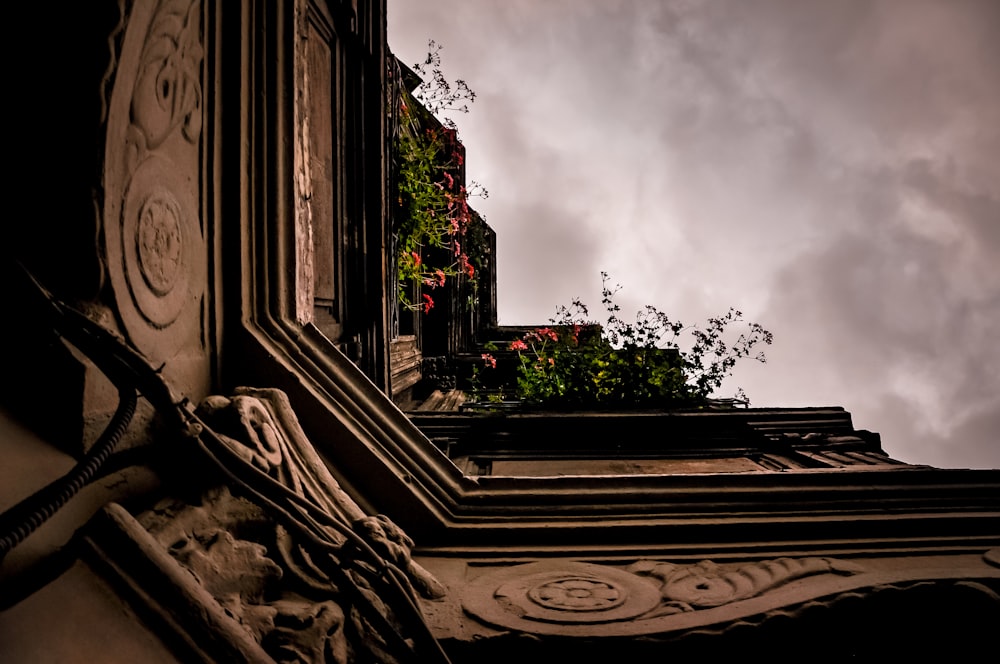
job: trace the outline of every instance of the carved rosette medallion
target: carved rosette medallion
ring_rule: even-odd
[[[660,601],[659,589],[641,578],[617,568],[580,562],[539,562],[509,568],[480,577],[471,584],[463,599],[464,609],[487,622],[504,627],[523,627],[525,622],[568,624],[592,624],[631,620],[654,608]]]
[[[139,216],[137,240],[140,269],[147,285],[157,296],[163,296],[172,291],[178,279],[182,273],[181,266],[182,243],[180,218],[182,214],[174,197],[168,191],[151,193],[142,206]]]
[[[148,325],[155,329],[163,329],[175,322],[186,306],[196,305],[196,285],[203,276],[204,269],[198,255],[204,252],[196,223],[191,222],[194,202],[177,195],[181,185],[172,183],[171,163],[163,157],[150,157],[139,166],[126,192],[121,221],[121,255],[131,301]]]
[[[609,581],[594,578],[570,576],[564,579],[551,580],[529,590],[527,595],[530,600],[545,608],[570,611],[602,611],[623,604],[628,596],[627,591],[619,585]]]

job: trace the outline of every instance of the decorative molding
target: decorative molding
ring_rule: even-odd
[[[918,608],[911,610],[920,611],[921,605],[926,611],[926,615],[932,615],[935,609],[951,608],[957,616],[982,609],[984,605],[991,606],[994,614],[1000,611],[1000,598],[994,590],[983,584],[946,579],[876,584],[789,605],[723,623],[649,638],[651,643],[703,643],[705,638],[716,639],[737,637],[770,625],[804,620],[813,615],[829,615],[831,611],[839,610],[856,614],[860,603],[875,600],[884,601],[886,605],[894,602]],[[898,616],[888,620],[873,621],[867,625],[875,631],[883,631],[888,623],[898,622]],[[950,650],[957,646],[954,634],[945,634],[944,639]],[[970,631],[977,629],[973,620],[965,620]],[[988,616],[976,616],[989,621]],[[981,634],[986,638],[993,638],[985,634]]]
[[[765,594],[792,581],[818,576],[859,574],[865,570],[856,564],[831,558],[786,558],[721,566],[708,560],[688,566],[642,559],[625,568],[570,561],[546,561],[503,568],[475,579],[463,592],[462,603],[466,612],[492,625],[525,632],[590,635],[596,625],[608,634],[653,633],[670,629],[669,616],[715,609]],[[799,601],[821,594],[827,587],[806,585],[793,595]]]

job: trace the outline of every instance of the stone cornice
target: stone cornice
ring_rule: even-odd
[[[271,53],[266,61],[244,50],[247,86],[242,90],[244,125],[257,129],[248,145],[243,145],[239,218],[242,239],[236,269],[242,302],[242,317],[228,321],[225,383],[274,387],[286,391],[304,430],[337,479],[366,511],[387,513],[426,549],[542,552],[577,546],[608,554],[648,548],[694,556],[701,552],[765,547],[772,551],[881,550],[962,550],[1000,545],[1000,471],[952,471],[918,467],[804,470],[748,474],[518,478],[465,476],[374,384],[314,326],[295,319],[294,282],[295,275],[293,77],[292,63],[272,55],[294,51],[289,4],[275,3],[249,14],[268,13],[250,28],[258,53]]]

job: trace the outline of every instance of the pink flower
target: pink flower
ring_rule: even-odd
[[[521,351],[527,350],[528,346],[521,340],[514,340],[510,345],[510,350]]]
[[[435,274],[437,277],[437,286],[444,286],[446,280],[446,276],[442,269],[439,268],[435,270]]]
[[[491,354],[487,353],[483,353],[481,356],[485,364],[495,369],[497,364],[496,360]]]
[[[448,188],[454,188],[454,180],[450,173],[446,171],[442,174],[447,183]]]
[[[411,252],[411,254],[414,264],[414,266],[418,266],[421,265],[421,259],[419,255],[415,252]]]

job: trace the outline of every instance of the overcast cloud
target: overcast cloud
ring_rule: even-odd
[[[408,65],[424,58],[428,38],[441,42],[446,76],[466,79],[479,96],[469,115],[457,118],[471,176],[489,188],[490,198],[475,203],[498,233],[499,305],[502,324],[542,322],[575,296],[598,306],[601,269],[624,286],[618,299],[627,310],[648,302],[689,323],[735,306],[776,334],[767,365],[739,367],[724,396],[743,386],[755,406],[845,406],[858,427],[879,431],[887,452],[906,461],[946,467],[1000,467],[1000,68],[1000,2],[993,0],[389,0],[389,37],[392,50]]]

